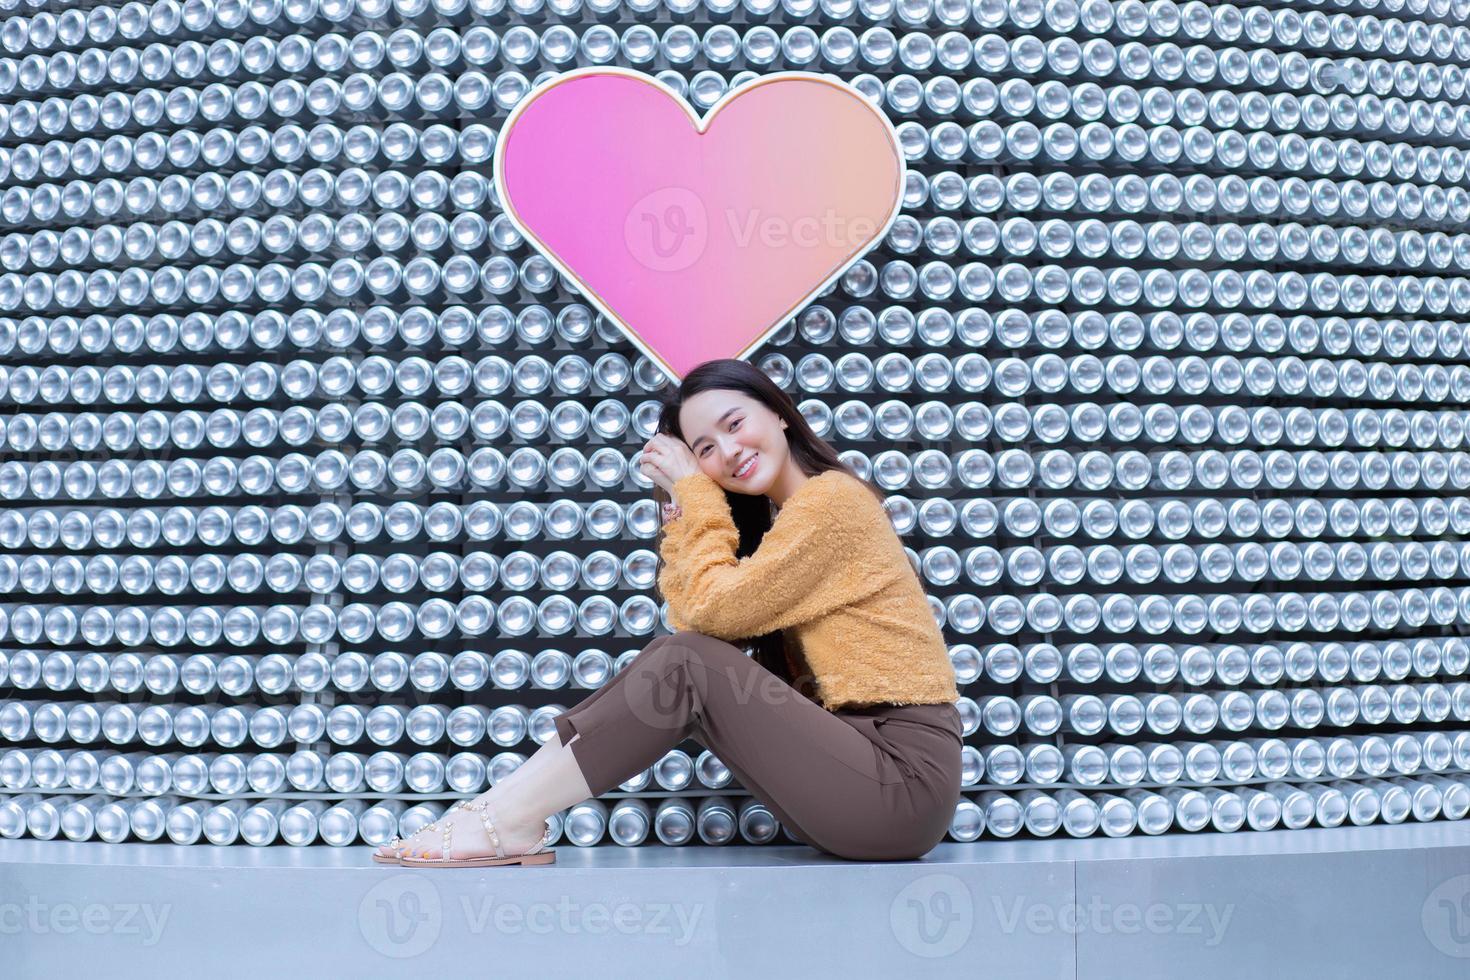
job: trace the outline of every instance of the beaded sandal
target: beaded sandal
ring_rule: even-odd
[[[442,829],[441,855],[437,858],[416,858],[404,856],[396,861],[406,867],[452,868],[467,867],[487,867],[518,864],[525,866],[549,864],[555,862],[555,851],[545,849],[552,837],[552,829],[549,823],[542,839],[522,854],[507,855],[494,828],[492,817],[493,809],[487,800],[460,804],[446,812],[446,816],[456,808],[472,811],[478,816],[495,851],[495,857],[483,856],[460,859],[451,859],[453,826],[447,820]]]
[[[394,865],[401,865],[402,861],[397,854],[383,855],[374,852],[372,858],[375,863]],[[395,834],[386,845],[393,851],[400,851],[408,842]],[[457,801],[444,812],[441,819],[449,817],[452,813],[465,807],[465,801]],[[437,821],[424,826],[421,830],[434,830],[437,825]]]

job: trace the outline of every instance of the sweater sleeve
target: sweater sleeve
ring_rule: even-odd
[[[854,537],[861,533],[858,508],[842,505],[840,484],[829,480],[816,487],[803,487],[780,512],[753,555],[736,558],[739,536],[723,489],[702,471],[679,479],[672,490],[684,513],[666,525],[662,553],[665,564],[657,582],[669,606],[671,625],[728,640],[748,638],[810,621],[855,599],[833,582],[834,564],[852,560]]]

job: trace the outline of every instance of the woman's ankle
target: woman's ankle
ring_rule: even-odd
[[[494,787],[476,799],[487,800],[497,831],[503,836],[516,837],[544,833],[546,814],[538,814],[533,807],[527,807],[514,791],[507,787]]]

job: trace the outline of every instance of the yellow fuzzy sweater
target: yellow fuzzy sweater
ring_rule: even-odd
[[[665,525],[661,556],[666,563],[657,580],[676,630],[692,630],[732,642],[783,629],[789,659],[793,647],[816,683],[817,700],[829,711],[865,705],[951,703],[958,699],[956,680],[945,643],[916,574],[882,504],[863,483],[845,471],[832,470],[811,477],[788,498],[753,555],[737,559],[738,532],[722,487],[702,471],[675,481],[671,493],[683,513]]]

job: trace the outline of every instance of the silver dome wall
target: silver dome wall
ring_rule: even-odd
[[[655,73],[703,109],[757,73],[794,68],[835,74],[883,108],[898,126],[910,167],[903,213],[886,240],[755,355],[850,462],[882,484],[952,649],[967,730],[967,782],[951,838],[1288,828],[1463,818],[1470,809],[1470,453],[1470,240],[1468,0],[1273,2],[1268,6],[1093,0],[801,2],[202,0],[86,4],[8,1],[0,32],[0,615],[0,835],[339,846],[407,834],[518,765],[568,708],[669,627],[653,592],[655,515],[635,454],[651,432],[664,379],[524,243],[497,208],[488,170],[499,124],[536,81],[575,66],[612,63]],[[610,795],[556,817],[557,836],[578,845],[766,842],[780,826],[692,742]]]

